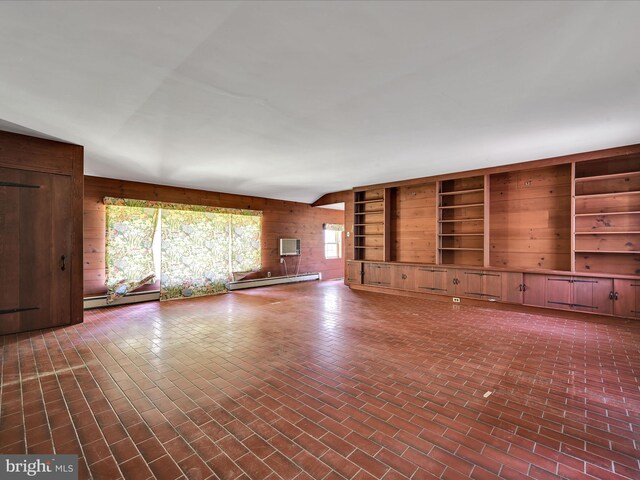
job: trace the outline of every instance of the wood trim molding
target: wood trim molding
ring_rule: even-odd
[[[430,182],[480,175],[487,175],[550,166],[608,158],[612,158],[640,154],[640,144],[631,145],[600,150],[547,158],[497,166],[452,173],[396,181],[390,182],[353,187],[353,191],[359,191],[377,188],[385,188],[414,185]]]
[[[333,192],[325,194],[311,204],[312,207],[317,207],[339,203],[344,203],[348,202],[351,198],[352,194],[352,190],[345,190],[343,191]]]

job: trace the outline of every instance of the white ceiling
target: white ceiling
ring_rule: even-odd
[[[86,146],[86,174],[309,202],[327,192],[347,189],[353,186],[464,170],[640,142],[640,2],[281,2],[20,2],[0,2],[0,121]]]

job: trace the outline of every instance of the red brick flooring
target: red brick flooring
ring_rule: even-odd
[[[274,479],[395,478],[640,478],[640,322],[584,316],[582,321],[361,292],[353,292],[335,281],[258,289],[215,297],[87,311],[84,325],[0,337],[2,368],[0,453],[79,453],[82,478],[116,479],[233,478]]]

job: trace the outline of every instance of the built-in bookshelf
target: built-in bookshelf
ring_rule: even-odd
[[[389,215],[388,207],[389,195],[388,189],[382,188],[354,192],[354,221],[353,225],[354,259],[359,260],[384,261],[389,259],[389,243],[385,235],[389,223],[388,219]]]
[[[438,263],[442,264],[483,266],[484,262],[485,186],[485,176],[476,176],[439,181],[438,200]]]
[[[637,275],[640,262],[640,158],[629,158],[609,159],[575,163],[574,196],[574,250],[576,271],[600,273],[615,272],[621,274]]]

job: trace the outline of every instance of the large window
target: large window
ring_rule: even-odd
[[[343,226],[336,224],[325,224],[324,231],[325,259],[334,259],[341,258],[342,250],[342,234]]]
[[[152,283],[160,278],[161,296],[163,300],[212,294],[226,291],[226,284],[234,272],[256,271],[261,268],[261,212],[121,199],[105,198],[107,214],[107,243],[106,247],[107,287],[112,298],[128,293],[145,283]]]

